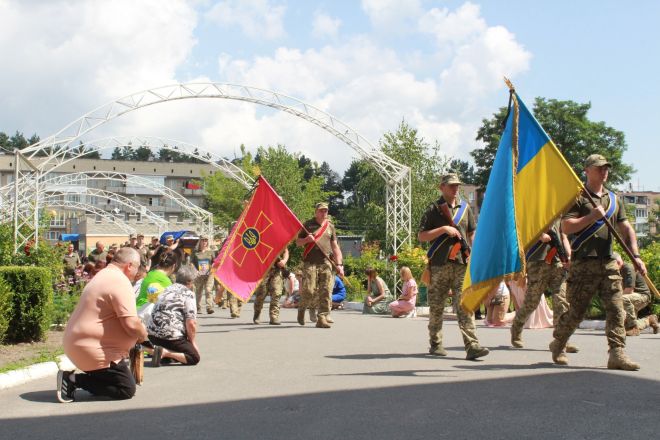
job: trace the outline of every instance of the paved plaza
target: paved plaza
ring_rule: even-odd
[[[480,342],[491,349],[491,355],[479,361],[466,361],[456,321],[445,323],[445,344],[450,354],[444,358],[427,356],[427,318],[403,319],[365,315],[349,310],[334,312],[335,326],[329,330],[316,329],[309,323],[304,328],[295,323],[296,310],[282,310],[283,326],[252,325],[252,305],[248,303],[239,319],[230,319],[228,309],[199,317],[199,342],[203,360],[197,367],[165,366],[155,369],[145,367],[145,381],[131,401],[101,401],[79,390],[73,404],[56,403],[54,377],[38,380],[0,392],[0,439],[176,438],[261,439],[498,439],[655,439],[660,422],[660,335],[645,334],[628,340],[628,354],[643,366],[639,372],[614,372],[606,369],[606,341],[602,331],[579,330],[572,340],[581,348],[580,353],[569,355],[570,367],[554,367],[547,349],[552,329],[524,331],[525,349],[509,348],[509,329],[478,327]]]

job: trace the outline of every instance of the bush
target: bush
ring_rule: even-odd
[[[11,317],[12,305],[13,293],[7,284],[4,280],[0,278],[0,344],[4,341]]]
[[[10,267],[0,267],[0,278],[10,285],[13,291],[11,316],[6,335],[5,340],[12,343],[23,342],[30,342],[42,340],[48,330],[52,311],[53,295],[51,271],[45,268],[8,266]]]
[[[51,319],[51,323],[61,329],[63,329],[79,300],[84,286],[81,284],[75,284],[69,289],[59,289],[55,290],[53,298],[53,309]]]

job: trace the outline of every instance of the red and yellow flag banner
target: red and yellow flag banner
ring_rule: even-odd
[[[229,292],[246,301],[248,300],[277,257],[300,230],[303,226],[296,216],[288,207],[264,178],[260,176],[257,182],[257,188],[222,247],[214,265],[218,267],[214,276]]]

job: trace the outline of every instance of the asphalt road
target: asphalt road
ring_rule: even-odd
[[[491,348],[491,354],[483,360],[467,362],[455,320],[445,323],[445,345],[450,354],[444,358],[427,356],[427,318],[393,319],[346,310],[333,313],[334,327],[328,330],[295,324],[295,310],[283,310],[283,326],[252,325],[252,304],[247,304],[240,319],[230,319],[227,309],[199,317],[202,362],[196,367],[166,366],[157,369],[145,368],[145,382],[131,401],[102,401],[80,390],[73,404],[59,404],[55,397],[55,377],[44,379],[0,392],[0,439],[123,439],[131,438],[260,439],[480,439],[656,439],[660,424],[660,335],[645,334],[628,340],[628,354],[643,366],[639,372],[617,372],[606,370],[607,348],[603,331],[579,330],[572,340],[582,351],[569,355],[569,367],[553,366],[547,346],[551,338],[551,329],[524,331],[526,349],[510,349],[508,329],[478,327],[481,344]]]

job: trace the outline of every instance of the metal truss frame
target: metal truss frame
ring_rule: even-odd
[[[94,206],[88,203],[63,200],[59,198],[59,194],[54,194],[51,196],[47,196],[42,200],[43,206],[50,208],[63,208],[75,210],[80,210],[100,217],[109,222],[113,223],[119,227],[128,235],[136,233],[136,230],[122,220],[115,217],[108,212]]]
[[[213,217],[212,213],[192,203],[180,194],[170,188],[152,181],[141,176],[128,173],[120,173],[112,171],[95,171],[91,172],[83,172],[64,174],[54,176],[50,176],[40,182],[44,193],[50,192],[48,186],[83,185],[87,186],[87,180],[108,180],[121,182],[125,184],[130,178],[131,182],[141,187],[148,188],[174,202],[188,214],[193,217],[200,229],[198,232],[204,235],[213,235],[214,231]]]
[[[248,102],[265,106],[292,114],[312,123],[329,132],[356,151],[360,157],[368,161],[385,180],[387,191],[387,246],[395,255],[403,244],[409,244],[411,239],[410,196],[410,169],[389,157],[376,148],[366,139],[346,124],[316,107],[289,96],[265,89],[232,84],[210,83],[206,82],[168,85],[135,93],[104,105],[82,116],[51,136],[21,151],[31,160],[40,155],[48,156],[42,165],[52,168],[49,164],[63,163],[75,147],[74,142],[101,125],[129,112],[148,106],[169,101],[196,98],[217,98]],[[400,207],[399,203],[408,203]]]
[[[165,230],[169,223],[166,220],[155,214],[144,206],[137,203],[128,198],[116,193],[94,188],[87,188],[83,194],[77,194],[79,195],[89,197],[96,197],[108,199],[132,211],[145,217],[159,226],[159,230]],[[48,196],[61,196],[65,197],[72,194],[71,192],[56,190],[47,191]]]

